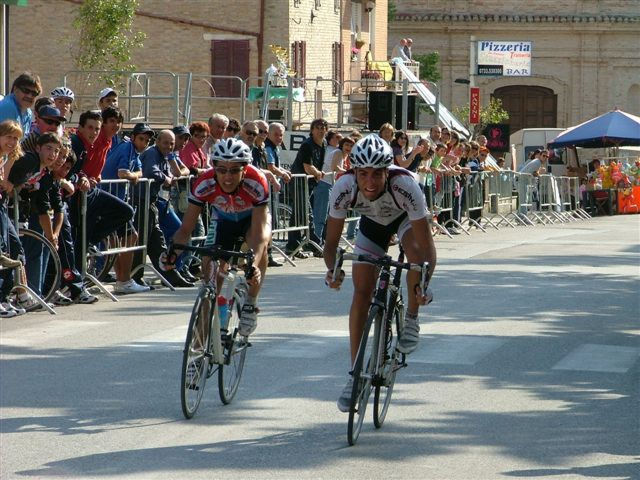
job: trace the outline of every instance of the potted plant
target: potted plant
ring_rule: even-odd
[[[377,70],[362,70],[361,73],[361,84],[363,88],[368,89],[378,87],[383,79],[382,73]]]

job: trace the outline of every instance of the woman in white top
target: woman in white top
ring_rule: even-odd
[[[342,138],[341,134],[333,130],[329,130],[324,138],[327,143],[322,168],[323,175],[313,190],[313,220],[315,232],[318,238],[322,240],[324,237],[323,232],[328,212],[329,197],[334,181],[334,175],[332,167],[332,162],[334,154],[339,151],[338,144]]]

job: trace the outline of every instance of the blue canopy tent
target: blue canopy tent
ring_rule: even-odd
[[[640,145],[640,117],[616,109],[568,129],[562,133],[549,144],[550,148],[574,147],[593,148],[598,148]]]

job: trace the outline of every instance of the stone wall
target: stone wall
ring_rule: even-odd
[[[444,104],[450,107],[467,104],[468,86],[454,83],[455,78],[469,78],[470,35],[479,40],[532,41],[532,75],[528,77],[475,77],[475,84],[481,87],[481,99],[485,105],[496,88],[512,85],[533,85],[551,88],[557,96],[557,127],[565,127],[574,125],[617,107],[636,115],[640,114],[640,101],[633,98],[640,87],[640,53],[638,49],[640,34],[640,2],[618,1],[552,1],[524,2],[487,0],[474,2],[429,0],[396,0],[397,12],[396,21],[389,23],[389,48],[396,44],[399,39],[410,34],[414,41],[413,53],[439,52],[441,56],[441,76],[440,87]]]

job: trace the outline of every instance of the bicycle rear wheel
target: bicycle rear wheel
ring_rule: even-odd
[[[233,298],[229,304],[229,318],[226,330],[221,328],[222,342],[224,353],[224,364],[220,365],[218,371],[218,383],[220,399],[225,405],[231,402],[237,391],[242,374],[247,350],[249,343],[246,337],[243,337],[238,334],[239,319],[241,310],[247,295],[247,288],[245,283],[239,283],[236,287],[234,293]]]
[[[379,384],[375,386],[374,395],[374,407],[373,414],[375,427],[380,429],[385,419],[390,403],[395,382],[396,374],[398,367],[398,353],[395,347],[397,342],[397,330],[403,321],[403,308],[401,302],[397,301],[391,313],[391,318],[386,322],[386,326],[384,334],[384,343],[380,343],[380,349],[378,363],[380,367],[380,380]],[[394,325],[396,328],[396,334],[394,337]]]
[[[26,252],[39,252],[41,248],[43,253],[48,258],[47,263],[41,271],[43,275],[41,291],[41,298],[45,301],[49,301],[60,286],[62,269],[60,259],[58,255],[57,250],[51,242],[41,234],[35,231],[28,229],[19,229],[19,238],[24,247]],[[41,267],[40,262],[41,258],[27,258],[25,270],[29,279],[29,269],[33,268],[37,269]]]
[[[181,403],[184,416],[188,419],[192,418],[196,412],[202,398],[207,377],[208,367],[210,360],[208,353],[209,345],[209,338],[214,305],[212,301],[215,296],[211,288],[204,286],[200,289],[193,308],[183,351],[181,382]]]
[[[353,387],[349,412],[348,427],[347,437],[349,445],[354,445],[359,437],[372,387],[372,380],[375,367],[375,358],[373,354],[374,342],[373,333],[371,327],[382,314],[381,308],[374,304],[370,309],[367,321],[364,326],[354,368],[352,373],[353,381]]]
[[[87,272],[95,277],[100,281],[104,281],[107,277],[114,264],[118,254],[106,254],[100,257],[92,255],[87,255]],[[119,247],[120,245],[120,240],[116,232],[112,233],[100,242],[99,247],[102,250],[107,250]]]

